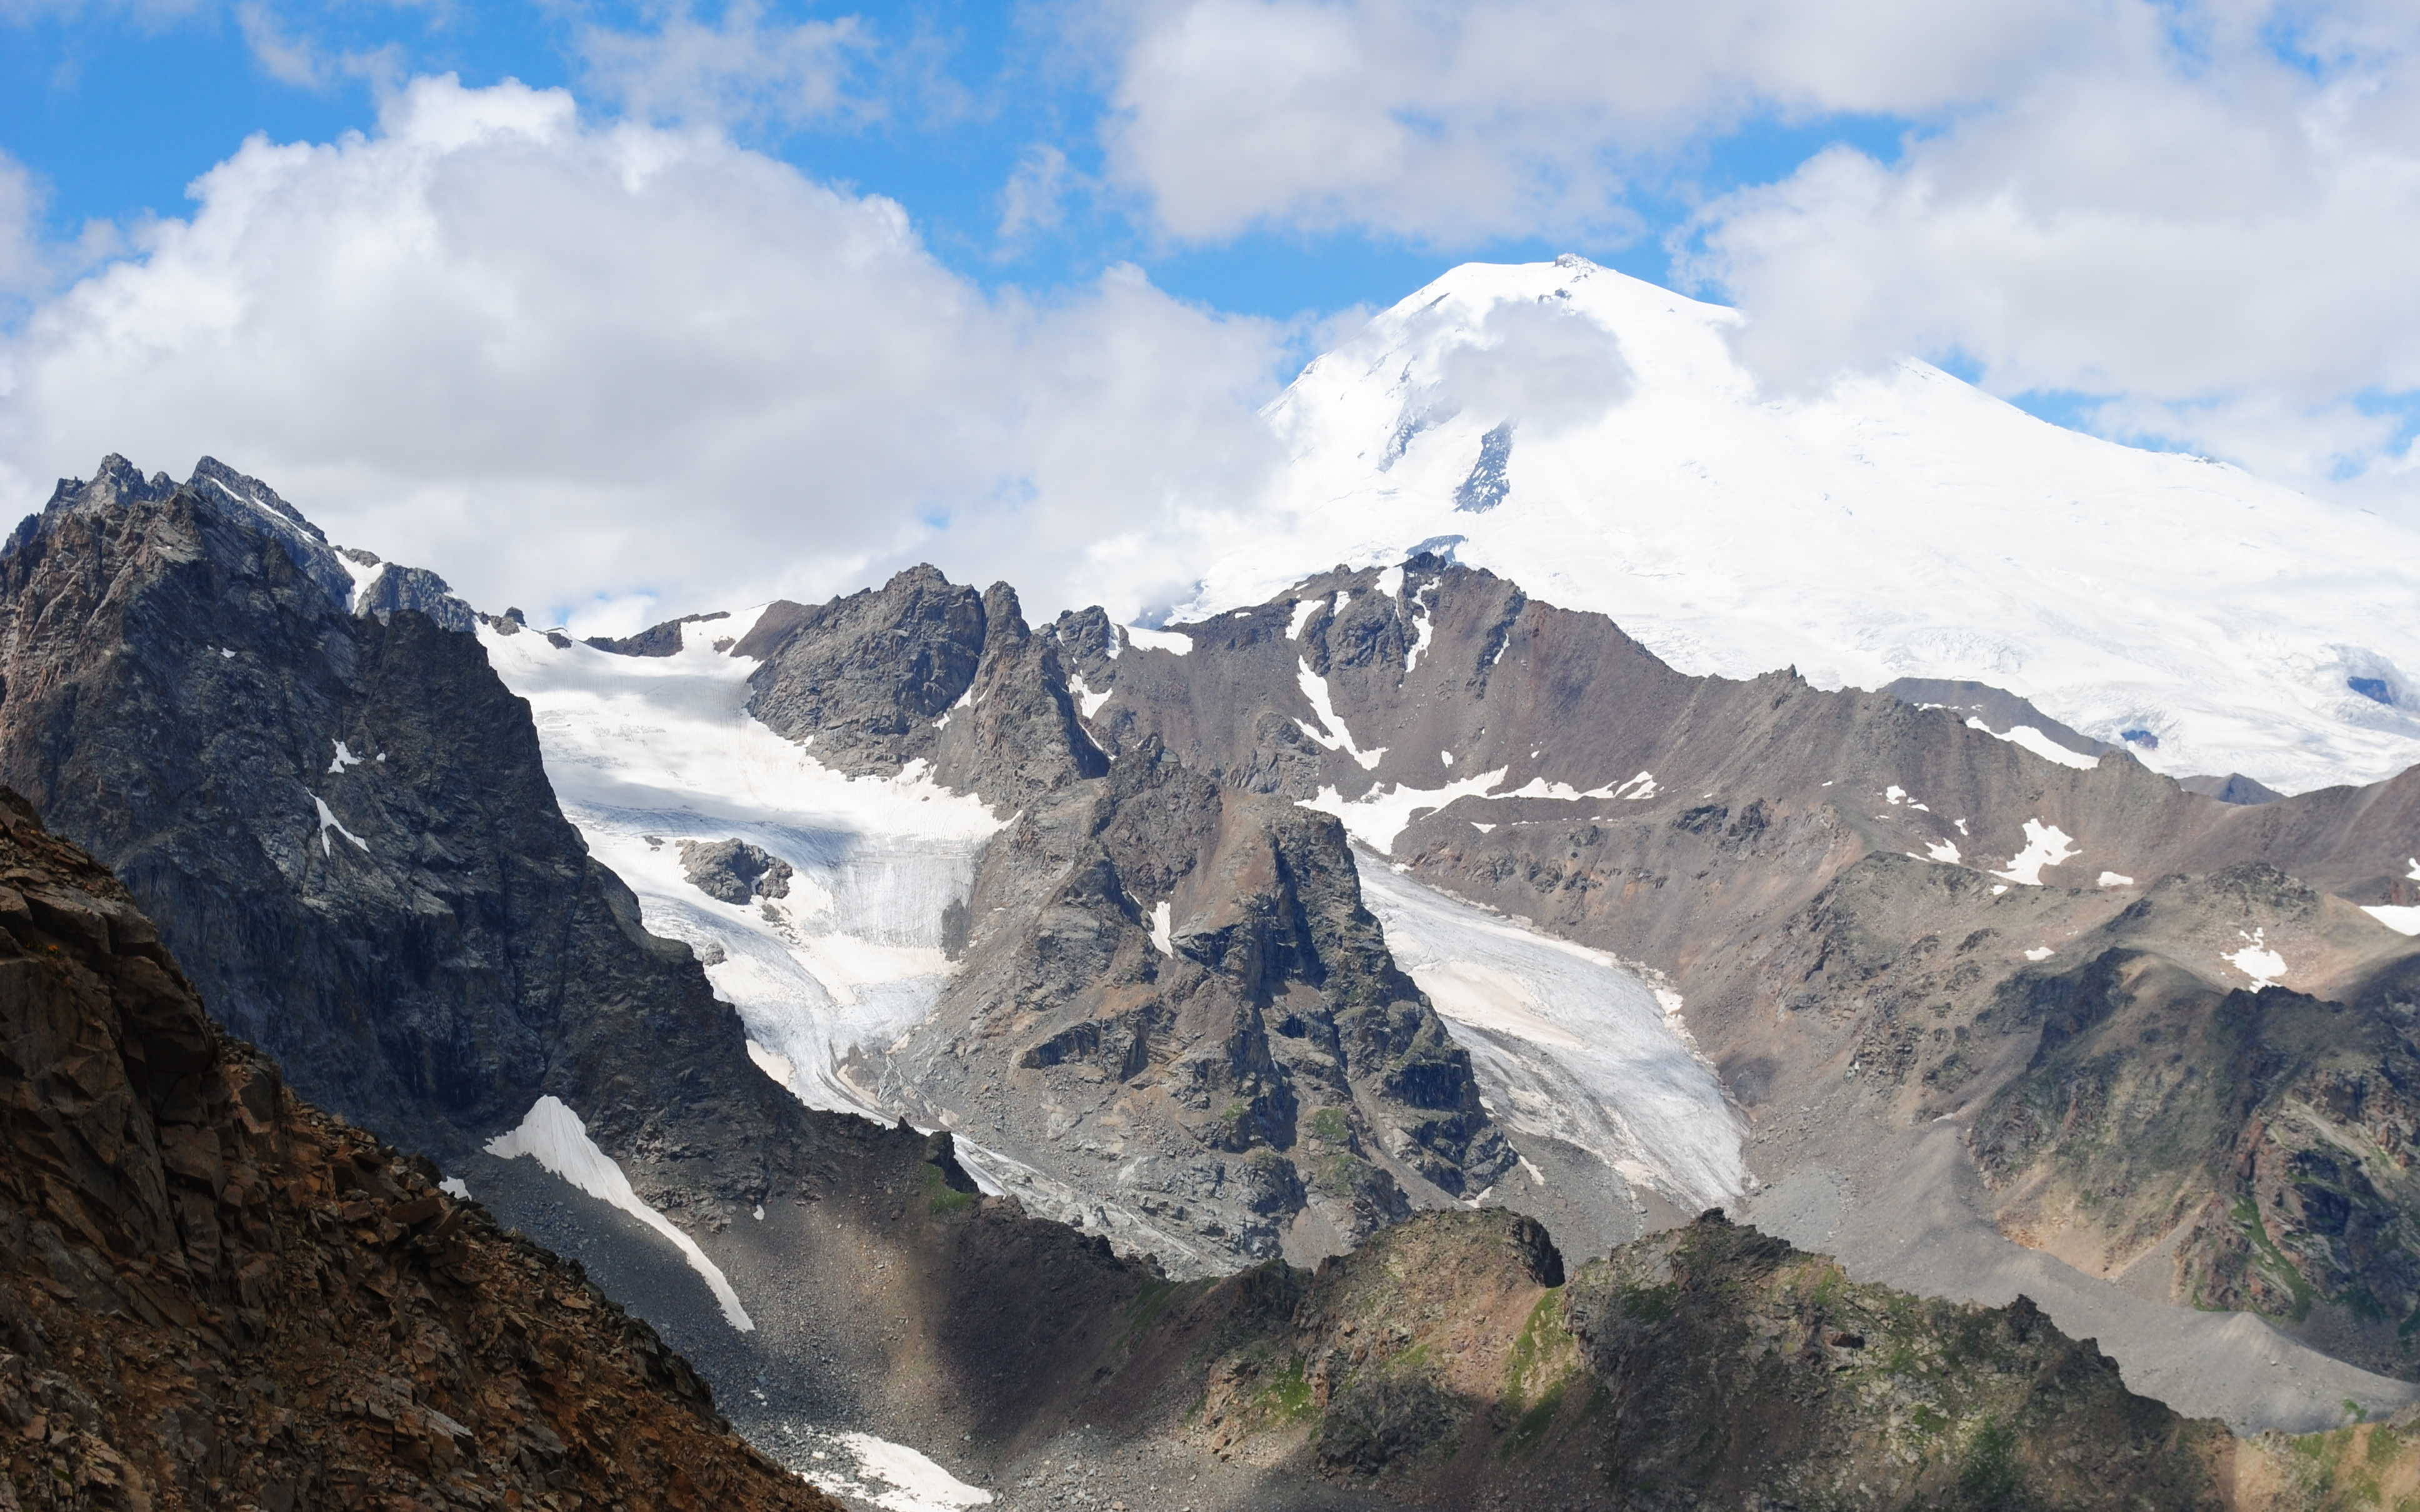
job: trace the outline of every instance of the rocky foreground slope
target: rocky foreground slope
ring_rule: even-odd
[[[209,1022],[185,975],[113,876],[41,828],[21,797],[0,790],[0,1507],[260,1510],[393,1505],[830,1510],[834,1504],[733,1436],[702,1381],[657,1335],[568,1265],[495,1225],[482,1208],[439,1191],[432,1167],[298,1100],[273,1064]]]

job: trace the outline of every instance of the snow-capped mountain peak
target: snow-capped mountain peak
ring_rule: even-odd
[[[1414,546],[1443,544],[1554,604],[1606,612],[1680,670],[1741,677],[1792,664],[1818,685],[1881,687],[1900,677],[1970,679],[2010,689],[2062,721],[2174,774],[2241,771],[2287,791],[2387,777],[2420,757],[2420,533],[2197,457],[2128,448],[2050,424],[1916,360],[1805,396],[1766,394],[1731,352],[1739,315],[1568,255],[1550,264],[1461,266],[1374,318],[1357,338],[1314,361],[1267,412],[1292,457],[1268,501],[1269,530],[1209,572],[1180,621],[1254,602],[1314,569],[1397,561]]]

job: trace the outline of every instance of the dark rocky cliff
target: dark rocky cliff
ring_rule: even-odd
[[[21,797],[0,791],[0,1507],[266,1510],[385,1505],[833,1509],[832,1503],[733,1437],[690,1368],[580,1273],[436,1187],[435,1168],[305,1104],[268,1060],[209,1023],[188,980],[115,877],[39,827]]]
[[[496,679],[474,640],[398,598],[352,607],[350,576],[317,531],[264,486],[207,460],[183,486],[109,458],[90,482],[66,484],[0,552],[0,778],[28,795],[48,823],[121,873],[185,959],[222,1022],[274,1055],[305,1095],[410,1147],[450,1161],[516,1123],[542,1093],[574,1104],[607,1149],[651,1152],[667,1168],[637,1177],[752,1204],[768,1190],[766,1153],[788,1101],[748,1067],[738,1028],[682,948],[646,934],[627,887],[595,862],[554,804],[525,705]]]

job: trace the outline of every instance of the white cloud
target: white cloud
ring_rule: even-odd
[[[266,0],[240,0],[233,9],[238,28],[256,64],[272,79],[295,87],[321,92],[343,79],[369,79],[389,86],[402,75],[402,49],[393,42],[371,50],[331,52],[302,33],[291,29]]]
[[[1002,193],[999,240],[1012,247],[1039,232],[1056,228],[1064,220],[1065,201],[1081,184],[1083,177],[1073,170],[1063,150],[1047,144],[1034,144],[1023,151]]]
[[[2099,411],[2111,434],[2185,440],[2304,486],[2319,486],[2388,440],[2394,425],[2352,408],[2356,394],[2420,389],[2420,285],[2410,277],[2406,251],[2420,236],[2420,73],[2409,47],[2356,55],[2317,71],[2279,60],[2264,38],[2238,46],[2221,36],[2156,65],[2044,75],[1989,110],[1912,143],[1888,165],[1843,147],[1820,154],[1779,183],[1738,192],[1703,208],[1683,272],[1727,292],[1749,316],[1742,351],[1768,378],[1799,384],[1906,351],[1961,354],[1997,393],[2067,389],[2120,397]]]
[[[700,21],[683,0],[668,8],[654,30],[622,30],[591,23],[579,31],[573,47],[583,66],[585,89],[643,119],[732,125],[796,126],[839,118],[864,118],[879,112],[871,96],[852,86],[874,44],[870,31],[857,16],[791,23],[768,22],[760,0],[728,0],[718,21]]]
[[[1253,408],[1272,393],[1283,331],[1174,301],[1129,269],[1048,301],[985,294],[931,257],[894,202],[836,192],[710,131],[583,122],[565,93],[420,79],[388,101],[378,131],[321,146],[251,142],[195,183],[196,211],[141,229],[137,250],[39,306],[3,350],[16,391],[0,416],[0,483],[30,508],[55,474],[83,473],[107,450],[178,474],[204,452],[268,479],[344,541],[442,570],[483,606],[606,617],[645,594],[668,613],[772,595],[823,595],[923,555],[960,576],[1010,578],[1038,612],[1099,594],[1140,608],[1156,563],[1208,560],[1184,543],[1218,528],[1218,501],[1247,495],[1271,458]],[[1140,554],[1142,534],[1179,549]]]
[[[1908,132],[1897,152],[1879,159],[1842,145],[1701,208],[1676,249],[1683,282],[1736,302],[1750,316],[1742,352],[1772,383],[1803,388],[1912,352],[1964,359],[2000,393],[2068,389],[2116,400],[2095,411],[2112,435],[2183,440],[2318,487],[2371,466],[2396,431],[2358,400],[2420,389],[2420,292],[2406,254],[2420,239],[2420,14],[2404,0],[1849,0],[1823,8],[1788,0],[1163,0],[1088,12],[1115,107],[1103,131],[1110,173],[1177,242],[1218,242],[1252,230],[1355,230],[1450,247],[1540,237],[1619,241],[1641,229],[1625,201],[1639,189],[1675,195],[1738,127],[1878,117]]]
[[[1472,411],[1488,424],[1506,418],[1551,431],[1574,423],[1595,420],[1628,394],[1634,379],[1618,346],[1607,341],[1604,327],[1556,305],[1544,303],[1500,303],[1488,310],[1470,343],[1453,347],[1441,361],[1438,380],[1421,399],[1436,409]]]
[[[1353,225],[1456,247],[1497,238],[1636,230],[1620,198],[1633,166],[1755,114],[1930,113],[1971,98],[2011,74],[2112,42],[2108,0],[1983,0],[1961,6],[1886,0],[1813,7],[1792,0],[1705,0],[1686,6],[1601,0],[1174,0],[1095,13],[1095,25],[1113,34],[1115,110],[1107,143],[1119,178],[1147,196],[1164,228],[1182,239],[1220,239],[1262,224],[1318,230]]]

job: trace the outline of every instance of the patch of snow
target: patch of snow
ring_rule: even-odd
[[[1887,803],[1897,807],[1907,800],[1907,792],[1902,788],[1895,784],[1887,787],[1884,795]]]
[[[2055,825],[2046,825],[2037,819],[2028,819],[2023,825],[2027,846],[2011,858],[2007,869],[1990,873],[2009,882],[2029,886],[2042,886],[2040,872],[2046,867],[2060,865],[2081,853],[2073,845],[2073,840]]]
[[[1491,833],[1497,825],[1493,823],[1471,821],[1471,826],[1482,834]]]
[[[752,1215],[754,1221],[761,1222],[765,1219],[765,1211],[764,1206],[760,1203],[753,1207]]]
[[[1172,957],[1171,909],[1169,900],[1160,900],[1151,911],[1151,937],[1153,945],[1164,956]]]
[[[1079,674],[1070,674],[1067,681],[1070,693],[1077,702],[1080,717],[1087,721],[1092,719],[1115,692],[1114,687],[1094,693]]]
[[[1979,717],[1970,717],[1965,722],[1968,727],[2013,744],[2056,764],[2079,769],[2093,769],[2099,764],[2100,757],[2072,750],[2057,744],[2037,728],[2029,725],[2018,725],[2004,733],[1992,731]]]
[[[1388,598],[1400,597],[1405,572],[1399,563],[1383,569],[1376,579],[1376,592]]]
[[[1651,772],[1642,771],[1617,787],[1610,795],[1627,800],[1636,801],[1651,799],[1659,792],[1657,784]]]
[[[1301,800],[1301,806],[1331,813],[1342,819],[1349,834],[1383,854],[1389,854],[1396,838],[1419,813],[1440,809],[1466,795],[1485,795],[1507,777],[1509,768],[1498,768],[1433,789],[1415,789],[1388,783],[1352,800],[1343,800],[1335,787],[1324,787],[1316,797]]]
[[[2265,928],[2257,928],[2248,934],[2239,930],[2239,937],[2248,942],[2241,949],[2222,955],[2222,959],[2233,965],[2250,979],[2257,989],[2272,985],[2284,976],[2288,968],[2281,955],[2265,945]]]
[[[224,659],[233,659],[237,654],[230,648],[222,648],[219,653]]]
[[[852,1485],[840,1488],[889,1512],[959,1512],[993,1502],[993,1493],[961,1481],[919,1450],[860,1431],[836,1434],[834,1443],[855,1459],[855,1475],[876,1486]],[[818,1467],[814,1478],[823,1481],[827,1473]]]
[[[1454,763],[1454,755],[1449,748],[1440,752],[1441,764],[1450,767]]]
[[[1962,857],[1959,847],[1953,842],[1945,840],[1928,843],[1926,858],[1945,864],[1960,864]]]
[[[2096,885],[2101,887],[2130,887],[2134,886],[2134,879],[2131,876],[2119,873],[2113,871],[2103,871],[2098,877]]]
[[[1675,1009],[1679,999],[1611,955],[1540,933],[1424,886],[1389,867],[1362,868],[1363,897],[1381,921],[1389,948],[1469,1051],[1481,1088],[1509,1128],[1555,1137],[1589,1150],[1633,1183],[1651,1187],[1687,1211],[1721,1204],[1745,1189],[1743,1129],[1714,1072],[1688,1041]]]
[[[345,827],[333,812],[327,804],[316,795],[311,795],[317,810],[318,836],[322,841],[323,855],[333,855],[333,848],[329,839],[331,830],[365,852],[368,849],[366,841]]]
[[[1347,755],[1365,770],[1373,769],[1384,754],[1385,747],[1364,752],[1357,745],[1348,728],[1333,707],[1326,679],[1312,673],[1306,659],[1298,658],[1298,684],[1321,723],[1321,728],[1316,730],[1308,722],[1297,719],[1295,723],[1310,739],[1326,748],[1339,750]]]
[[[751,1332],[755,1327],[722,1273],[690,1237],[637,1196],[622,1168],[592,1141],[577,1113],[551,1094],[540,1097],[517,1128],[488,1142],[487,1152],[502,1160],[526,1156],[584,1193],[625,1212],[667,1238],[711,1289],[729,1325],[738,1332]]]
[[[472,1195],[465,1181],[459,1178],[446,1178],[439,1183],[439,1190],[458,1199],[469,1200]]]
[[[1969,835],[1968,821],[1962,817],[1953,821],[1954,825],[1962,837]]]
[[[1510,799],[1546,799],[1558,801],[1575,801],[1585,798],[1612,798],[1618,795],[1610,786],[1581,792],[1561,781],[1550,782],[1541,778],[1533,777],[1520,788],[1488,795],[1492,797]]]
[[[349,766],[362,764],[364,758],[352,754],[343,740],[333,740],[334,753],[331,764],[326,770],[329,775],[341,775]]]
[[[2420,935],[2420,905],[2364,905],[2363,910],[2386,927],[2405,935]]]
[[[1157,650],[1180,656],[1189,654],[1195,645],[1191,638],[1173,632],[1124,625],[1121,632],[1131,644],[1149,650]]]
[[[2031,962],[2038,962],[2049,959],[2055,953],[2052,948],[2044,946],[2028,949],[2024,953],[2025,959]]]
[[[1406,676],[1415,671],[1434,640],[1434,616],[1425,601],[1436,585],[1432,583],[1419,590],[1409,603],[1406,611],[1415,627],[1415,642],[1407,649],[1405,671]]]
[[[1315,598],[1298,601],[1292,610],[1287,635],[1288,641],[1299,640],[1308,623],[1324,608],[1331,607],[1337,594],[1325,598]]]

